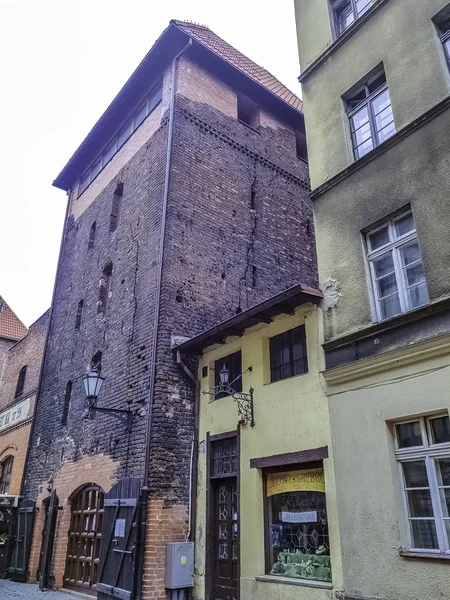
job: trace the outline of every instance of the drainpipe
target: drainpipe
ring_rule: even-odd
[[[180,351],[177,349],[176,356],[177,363],[183,372],[191,379],[194,384],[194,428],[191,457],[190,481],[189,508],[189,523],[188,532],[186,537],[187,541],[195,541],[196,524],[197,504],[198,465],[198,450],[199,428],[200,387],[200,381],[192,372],[182,359]]]
[[[159,247],[159,257],[155,306],[155,310],[150,368],[150,384],[148,402],[145,447],[145,462],[140,507],[140,540],[138,551],[136,575],[137,579],[136,584],[137,591],[136,600],[141,600],[145,557],[145,548],[149,494],[149,476],[152,418],[156,372],[156,360],[160,310],[161,288],[163,269],[164,246],[165,238],[170,172],[172,149],[175,106],[176,69],[179,58],[192,44],[191,37],[187,44],[175,57],[172,62],[171,87],[171,94],[169,114],[168,135],[166,158],[165,177],[163,197],[162,216]]]

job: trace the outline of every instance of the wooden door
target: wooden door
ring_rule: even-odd
[[[51,572],[52,558],[59,502],[56,491],[53,491],[45,507],[46,512],[45,519],[41,550],[39,569],[39,586],[40,590],[48,589],[53,587],[53,576]]]
[[[104,492],[98,485],[90,484],[82,489],[73,499],[71,505],[71,516],[64,582],[64,587],[82,589],[88,593],[95,594],[98,576],[104,507]]]
[[[214,526],[214,540],[213,549],[214,553],[213,564],[213,600],[238,600],[238,565],[239,557],[238,506],[237,477],[231,478],[214,480],[214,508],[215,516],[213,520]]]
[[[137,547],[140,536],[138,512],[140,495],[142,486],[140,478],[127,478],[120,481],[106,494],[104,507],[105,508],[99,577],[97,586],[98,600],[112,600],[116,598],[123,600],[131,600],[135,597],[136,585]]]
[[[23,499],[19,505],[16,532],[13,541],[13,548],[11,561],[11,565],[8,570],[13,580],[20,581],[26,581],[27,577],[28,562],[31,545],[35,512],[35,502],[30,499]]]

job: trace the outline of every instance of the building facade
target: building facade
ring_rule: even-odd
[[[49,310],[34,323],[29,328],[25,336],[10,347],[6,356],[0,386],[0,575],[4,575],[9,565],[13,532],[21,490],[21,483],[27,452],[31,426],[49,318]],[[27,331],[20,323],[20,332]]]
[[[323,288],[325,371],[329,399],[342,545],[344,598],[360,599],[407,600],[414,598],[450,598],[447,567],[450,554],[450,444],[448,383],[450,333],[448,267],[450,243],[445,233],[449,220],[449,167],[450,87],[449,56],[450,6],[446,0],[412,1],[401,0],[295,0],[297,28],[317,243],[320,282]]]
[[[55,181],[56,186],[68,192],[68,206],[57,276],[45,358],[33,428],[30,453],[24,480],[24,499],[37,507],[28,564],[19,565],[17,573],[40,579],[42,587],[69,587],[95,594],[100,598],[165,598],[165,545],[194,536],[189,527],[195,387],[177,365],[171,347],[180,336],[190,337],[299,281],[313,287],[317,285],[313,221],[310,201],[301,101],[268,73],[234,49],[205,27],[172,21]],[[88,371],[105,381],[99,395],[87,403],[83,379]],[[122,507],[127,516],[118,518],[114,507]],[[121,564],[114,562],[121,552]]]
[[[327,398],[323,389],[320,375],[322,356],[318,333],[321,315],[317,305],[322,297],[319,291],[298,285],[182,344],[177,349],[182,359],[203,350],[198,371],[199,428],[196,526],[195,599],[286,599],[331,600],[342,587],[340,541]],[[229,385],[220,384],[225,370]]]

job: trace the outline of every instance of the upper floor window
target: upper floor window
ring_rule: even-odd
[[[243,95],[238,95],[238,120],[254,129],[258,129],[260,125],[260,107],[254,102],[250,99]]]
[[[427,304],[429,300],[415,225],[412,213],[408,211],[386,222],[367,234],[367,254],[370,270],[378,319],[384,320]]]
[[[26,376],[27,370],[27,366],[23,366],[20,370],[18,377],[14,398],[18,398],[19,397],[23,394],[24,390]]]
[[[273,382],[288,378],[297,375],[303,374],[308,372],[306,340],[305,326],[303,325],[278,335],[270,338],[270,357],[271,381]]]
[[[443,414],[411,419],[395,424],[396,450],[396,457],[400,465],[408,532],[409,549],[413,552],[450,553],[450,422],[448,414]]]
[[[220,372],[224,366],[230,371],[229,382],[235,391],[242,392],[242,363],[241,350],[215,361],[215,386],[220,385]],[[215,400],[228,396],[224,391],[215,395]]]
[[[341,34],[372,6],[372,0],[331,0],[331,5],[335,23],[335,27],[337,35]]]
[[[88,245],[88,249],[92,249],[93,248],[95,244],[96,228],[96,221],[94,221],[91,226],[89,236]]]
[[[99,314],[106,315],[107,310],[110,297],[111,290],[111,286],[112,272],[113,268],[112,263],[108,263],[104,268],[99,283],[97,307],[97,313]]]
[[[8,456],[0,465],[0,494],[8,494],[10,483],[13,465],[14,460],[12,456]]]
[[[448,17],[447,20],[443,21],[438,24],[438,28],[440,36],[441,41],[443,45],[448,63],[450,68],[450,17]]]
[[[117,185],[113,195],[110,219],[110,228],[109,226],[110,233],[114,232],[117,229],[121,204],[123,193],[123,183],[119,182]]]
[[[79,188],[79,196],[84,191],[125,143],[132,134],[141,124],[145,119],[156,107],[160,102],[162,98],[162,85],[160,82],[135,110],[122,127],[81,177]]]
[[[356,86],[345,98],[350,125],[354,153],[355,159],[359,159],[392,136],[396,132],[388,88],[385,74],[383,70],[368,78]]]

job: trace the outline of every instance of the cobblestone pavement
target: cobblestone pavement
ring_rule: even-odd
[[[63,592],[48,591],[44,592],[40,591],[37,584],[29,584],[14,582],[4,579],[0,579],[0,600],[77,600],[77,597]]]

